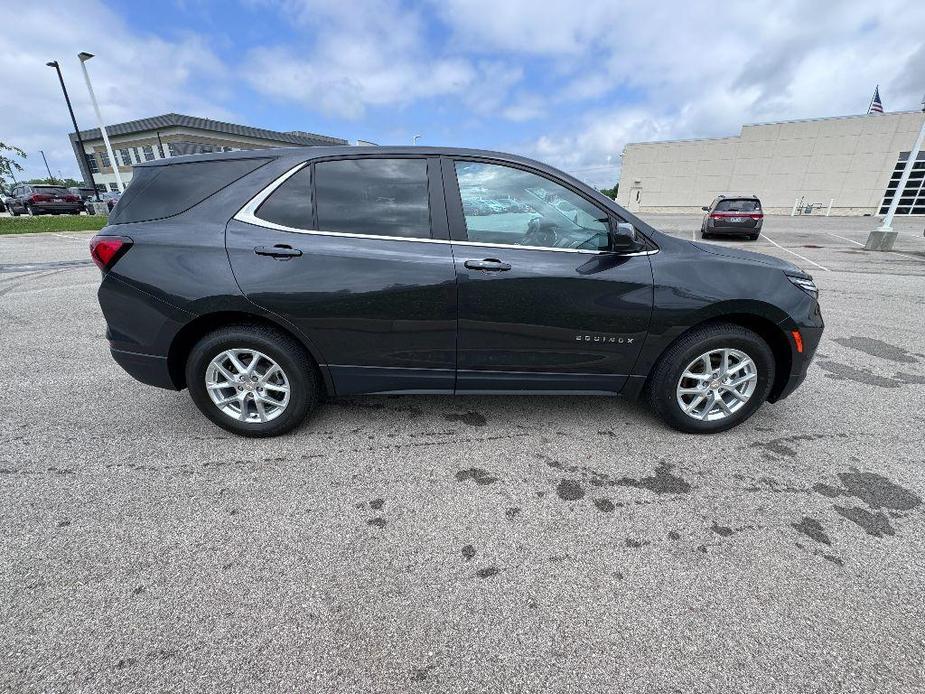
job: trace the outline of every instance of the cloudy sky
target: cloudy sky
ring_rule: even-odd
[[[88,64],[105,119],[112,123],[173,111],[282,130],[302,130],[386,144],[406,144],[418,133],[426,143],[516,151],[554,164],[593,184],[610,186],[619,176],[619,156],[626,141],[732,135],[746,122],[864,113],[877,82],[887,111],[918,108],[925,86],[925,3],[917,0],[818,2],[779,0],[740,2],[573,0],[222,0],[177,0],[125,2],[93,0],[0,0],[0,140],[28,151],[25,177],[46,176],[39,151],[44,150],[54,173],[73,177],[78,170],[66,138],[71,126],[50,59],[60,60],[82,129],[96,126],[75,54],[83,49],[98,55]]]

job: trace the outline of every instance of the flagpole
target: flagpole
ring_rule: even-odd
[[[901,176],[886,215],[881,226],[870,232],[869,236],[865,245],[865,250],[876,250],[887,251],[892,250],[897,234],[892,228],[892,222],[906,185],[925,139],[925,118],[924,118],[917,138],[910,151]],[[923,107],[922,111],[925,112],[925,97],[922,101]]]
[[[879,84],[878,83],[875,87],[875,91],[870,100],[868,108],[867,115],[871,115],[871,108],[875,97],[877,93],[879,88]]]

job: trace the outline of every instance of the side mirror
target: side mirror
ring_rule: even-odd
[[[704,211],[709,211],[709,207],[705,206],[703,206],[700,208]]]
[[[611,250],[618,252],[630,252],[639,250],[642,246],[635,228],[631,223],[619,222],[610,231]]]

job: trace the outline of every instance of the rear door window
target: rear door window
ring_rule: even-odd
[[[112,224],[146,221],[170,217],[185,211],[242,177],[252,172],[270,160],[265,158],[257,159],[239,159],[181,163],[135,168],[132,180],[109,219]]]
[[[422,158],[364,158],[321,162],[314,166],[314,183],[317,224],[318,230],[346,233],[404,238],[431,238],[431,228],[427,167],[427,160]]]
[[[760,211],[760,202],[756,200],[746,199],[727,199],[719,202],[716,207],[716,211],[721,212],[755,212]]]

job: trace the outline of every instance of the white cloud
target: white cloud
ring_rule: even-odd
[[[734,3],[707,2],[617,3],[607,0],[585,0],[582,4],[560,0],[441,0],[437,10],[453,31],[452,45],[462,51],[488,51],[542,62],[548,72],[564,79],[558,89],[533,102],[555,104],[588,102],[592,105],[577,117],[530,141],[509,145],[568,169],[597,184],[611,184],[618,174],[619,155],[626,141],[731,135],[745,122],[834,115],[863,112],[875,84],[879,83],[887,110],[915,108],[925,87],[925,39],[919,29],[925,25],[925,4],[893,0],[877,3],[856,0],[834,4],[768,0],[764,2]]]
[[[284,16],[304,32],[305,42],[254,49],[247,54],[242,71],[247,81],[256,91],[282,101],[295,102],[311,109],[348,119],[360,119],[369,107],[402,107],[415,102],[453,95],[478,114],[485,114],[500,107],[510,87],[522,77],[522,70],[493,60],[473,60],[434,49],[427,41],[426,17],[418,10],[408,9],[394,0],[371,0],[362,7],[330,0],[286,0],[277,4]]]
[[[350,3],[339,0],[240,0],[258,9],[268,24],[285,23],[280,39],[260,46],[240,45],[240,65],[223,65],[205,36],[190,34],[170,39],[134,32],[99,0],[87,0],[79,6],[50,0],[18,6],[16,31],[0,34],[0,72],[8,98],[0,115],[0,138],[31,151],[29,176],[42,174],[38,149],[46,149],[54,169],[76,170],[66,136],[71,128],[53,72],[43,65],[49,58],[61,59],[82,127],[95,126],[74,56],[78,50],[101,50],[89,67],[109,123],[171,111],[234,119],[221,105],[249,97],[250,90],[274,101],[348,120],[362,119],[372,109],[438,108],[441,132],[475,134],[486,147],[516,150],[562,167],[595,184],[611,185],[619,173],[619,155],[627,141],[734,135],[745,122],[862,113],[877,82],[887,110],[917,108],[925,85],[925,3],[898,0],[807,3],[799,0],[619,2],[612,0],[435,0],[415,5],[396,0]]]
[[[39,150],[44,150],[54,175],[78,176],[77,164],[67,136],[73,129],[55,72],[44,64],[50,60],[59,60],[80,128],[89,130],[97,125],[76,56],[79,51],[98,52],[98,57],[87,63],[103,116],[109,124],[174,111],[219,118],[231,118],[231,114],[219,105],[225,69],[201,37],[190,34],[172,41],[131,31],[118,16],[96,1],[77,3],[47,1],[18,4],[15,11],[4,11],[8,21],[15,14],[15,25],[8,22],[0,37],[0,72],[3,76],[4,101],[0,115],[0,140],[21,147],[30,155],[24,162],[24,178],[47,176]]]

